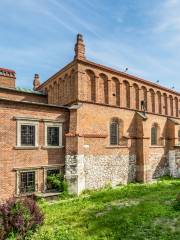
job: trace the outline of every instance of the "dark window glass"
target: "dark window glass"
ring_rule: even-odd
[[[31,125],[21,125],[21,145],[35,146],[35,126]]]
[[[59,127],[47,127],[47,145],[52,146],[59,146]]]
[[[110,144],[113,145],[118,145],[118,133],[119,129],[117,128],[119,128],[118,123],[114,122],[112,122],[110,126]]]
[[[157,145],[157,127],[155,126],[154,125],[151,129],[151,145]]]
[[[24,172],[20,173],[20,193],[24,193],[33,192],[35,191],[35,173],[34,171],[32,172]]]
[[[178,130],[178,143],[180,146],[180,130]]]

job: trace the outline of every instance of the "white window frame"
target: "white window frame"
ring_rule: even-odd
[[[62,142],[62,136],[63,130],[62,132],[63,124],[61,123],[52,123],[48,122],[46,123],[45,124],[45,137],[44,141],[45,145],[45,148],[61,148],[63,147]],[[58,127],[59,129],[59,144],[58,146],[54,146],[48,145],[47,140],[47,128],[50,127]]]
[[[25,148],[34,148],[38,147],[39,139],[39,122],[35,121],[24,120],[22,121],[23,120],[18,120],[17,123],[17,143],[16,147]],[[26,125],[35,126],[35,145],[21,145],[21,125]]]

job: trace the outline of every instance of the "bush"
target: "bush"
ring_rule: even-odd
[[[63,175],[59,174],[53,174],[49,176],[48,175],[47,180],[48,184],[51,184],[51,188],[61,192],[67,192],[67,184],[65,180],[64,179]]]
[[[11,198],[4,203],[0,205],[0,239],[6,239],[12,235],[18,237],[15,239],[24,239],[24,238],[28,231],[34,231],[37,227],[43,223],[44,217],[36,203],[32,198],[25,198],[21,199]]]

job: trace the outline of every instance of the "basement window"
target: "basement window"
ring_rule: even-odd
[[[21,194],[24,193],[30,193],[35,192],[35,171],[31,171],[27,172],[21,172],[20,175],[19,187],[19,191]]]

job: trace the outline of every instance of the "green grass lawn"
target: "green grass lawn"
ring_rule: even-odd
[[[114,189],[105,189],[84,194],[79,197],[53,202],[46,202],[40,204],[45,214],[45,224],[30,238],[34,240],[58,240],[98,240],[115,239],[119,240],[123,239],[134,240],[132,239],[141,240],[149,239],[160,240],[176,240],[176,239],[180,240],[180,211],[174,209],[173,204],[177,194],[180,190],[180,180],[162,180],[153,184],[130,184],[126,186],[121,186]]]

